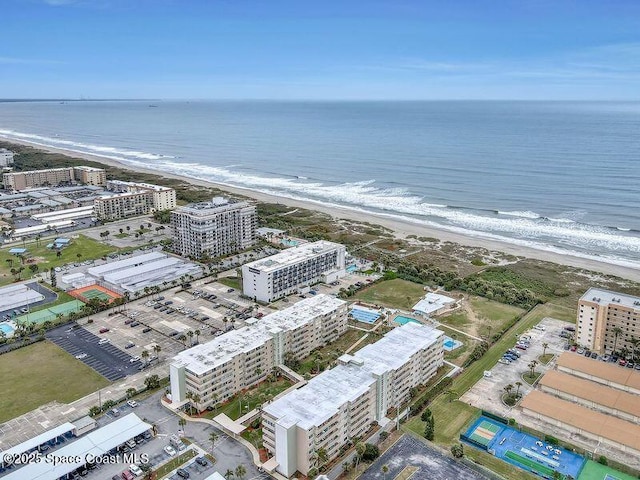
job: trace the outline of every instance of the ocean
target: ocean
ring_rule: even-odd
[[[640,102],[511,102],[507,101],[323,102],[229,101],[87,101],[83,102],[0,102],[0,136],[75,151],[100,155],[133,165],[178,173],[282,196],[389,215],[432,227],[551,251],[593,258],[621,265],[640,265]]]

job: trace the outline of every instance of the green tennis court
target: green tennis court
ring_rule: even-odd
[[[96,298],[100,300],[107,301],[111,300],[113,298],[112,297],[105,293],[97,289],[91,289],[89,290],[85,290],[82,294],[82,296],[89,300]]]
[[[73,300],[58,305],[17,317],[17,323],[35,323],[40,324],[46,321],[54,321],[60,314],[65,315],[71,312],[75,312],[80,311],[85,304],[78,300]]]
[[[506,451],[505,457],[509,458],[525,466],[531,470],[535,472],[541,476],[552,478],[555,470],[532,460],[522,456],[512,451]],[[566,478],[563,474],[560,478]]]
[[[585,464],[577,480],[637,480],[636,477],[617,471],[609,467],[596,462],[592,460],[588,460]]]
[[[478,443],[487,446],[495,436],[500,429],[500,427],[494,423],[483,420],[477,425],[476,425],[472,432],[468,437]]]

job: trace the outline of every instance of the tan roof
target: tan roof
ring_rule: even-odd
[[[640,390],[640,373],[632,369],[623,368],[618,365],[588,358],[571,352],[564,352],[557,360],[558,367],[563,367],[574,370],[608,381]]]
[[[522,408],[538,413],[546,417],[557,420],[567,425],[593,434],[633,449],[640,452],[640,425],[635,424],[609,415],[594,411],[579,405],[540,391],[534,390],[525,397],[521,404]]]
[[[539,385],[560,391],[600,405],[615,409],[636,416],[640,416],[640,399],[637,395],[599,384],[569,374],[554,370],[550,370],[540,380]]]

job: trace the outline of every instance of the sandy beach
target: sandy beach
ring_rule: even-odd
[[[597,260],[541,250],[499,241],[460,234],[374,213],[357,211],[310,201],[303,201],[264,193],[254,190],[230,186],[165,172],[149,168],[139,168],[105,157],[43,146],[36,143],[18,141],[0,136],[5,142],[29,146],[42,150],[101,163],[106,165],[182,180],[197,185],[215,187],[228,192],[249,197],[261,202],[278,203],[293,207],[319,211],[338,218],[368,222],[378,224],[390,229],[400,238],[412,235],[436,238],[466,246],[484,248],[488,250],[570,266],[640,282],[640,270],[625,266],[612,264]]]

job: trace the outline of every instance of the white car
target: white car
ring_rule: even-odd
[[[506,364],[507,365],[511,363],[509,360],[502,358],[501,357],[498,361],[498,363]]]
[[[130,359],[130,363],[134,363],[138,361],[140,361],[140,357],[136,355],[137,356],[135,356]]]
[[[108,338],[105,338],[101,339],[98,343],[99,345],[103,345],[108,343],[111,341]]]
[[[134,408],[138,406],[137,402],[134,400],[128,400],[127,403],[130,407]]]
[[[129,469],[133,475],[138,476],[142,475],[143,473],[143,472],[140,467],[139,467],[135,464],[133,464],[129,466]]]
[[[77,355],[74,357],[77,359],[83,359],[87,357],[88,355],[85,353],[81,353]]]
[[[177,455],[175,454],[177,453],[176,451],[172,446],[168,445],[164,447],[165,454],[166,453],[171,456]]]

